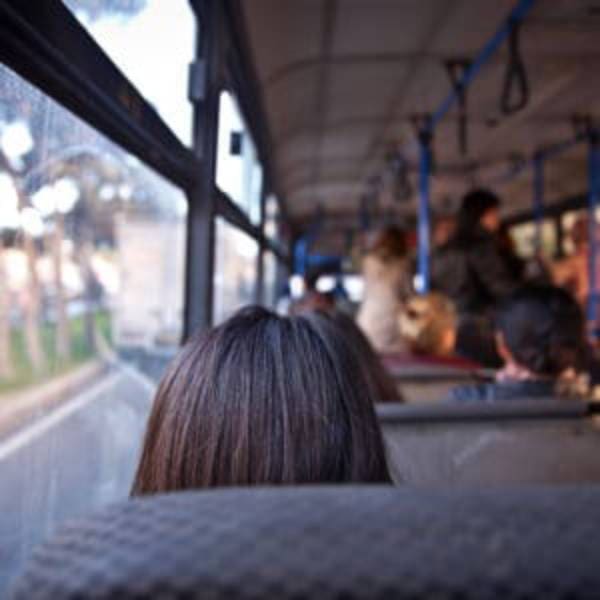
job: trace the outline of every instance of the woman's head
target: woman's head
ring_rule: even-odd
[[[376,258],[383,262],[405,258],[408,251],[406,233],[396,226],[388,226],[376,232],[368,241],[367,239],[366,250],[366,254]]]
[[[517,292],[505,302],[498,312],[497,322],[499,349],[506,362],[513,362],[535,374],[557,377],[569,369],[578,367],[585,344],[583,315],[577,302],[564,290],[550,286],[527,286]]]
[[[470,192],[464,197],[459,211],[457,228],[459,233],[463,235],[472,233],[473,230],[480,227],[490,231],[497,231],[500,226],[500,212],[499,214],[500,201],[498,197],[491,191],[484,189],[477,189]]]
[[[191,488],[235,485],[336,482],[389,482],[383,444],[373,405],[375,393],[348,342],[326,318],[317,315],[282,318],[260,308],[243,309],[222,325],[205,334],[194,337],[181,351],[160,384],[149,421],[142,456],[132,491],[134,495]]]
[[[431,293],[423,295],[414,296],[407,301],[401,309],[399,317],[399,330],[402,338],[406,343],[411,351],[417,354],[433,356],[448,356],[454,352],[456,341],[457,319],[455,308],[451,300],[438,293]]]

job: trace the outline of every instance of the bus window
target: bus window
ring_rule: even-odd
[[[0,65],[3,101],[0,116],[0,461],[0,487],[8,492],[0,496],[0,595],[33,546],[61,522],[128,495],[155,381],[178,345],[182,329],[186,202],[182,192],[8,69]]]
[[[254,225],[260,222],[262,184],[263,172],[257,158],[256,148],[234,98],[229,92],[225,91],[220,95],[216,183],[241,209],[242,207]]]
[[[264,233],[269,239],[276,240],[279,232],[279,206],[278,199],[273,195],[271,195],[266,198],[265,207],[265,216]]]
[[[264,265],[263,266],[263,288],[262,301],[264,305],[270,308],[274,308],[276,304],[278,291],[277,288],[277,260],[272,251],[266,251],[263,256]]]
[[[192,108],[187,97],[189,65],[194,55],[195,39],[195,23],[189,3],[184,0],[161,2],[142,0],[107,2],[91,2],[87,0],[64,0],[64,2],[95,40],[137,88],[155,107],[161,116],[184,143],[191,144],[192,120]]]
[[[511,228],[511,234],[514,241],[517,254],[523,258],[530,258],[534,256],[536,252],[536,231],[537,225],[532,222],[517,225]],[[545,219],[542,223],[541,238],[541,250],[543,255],[549,258],[554,257],[557,249],[556,229],[553,221],[549,219]]]
[[[218,324],[230,316],[238,309],[245,305],[254,303],[256,296],[256,282],[258,258],[258,244],[250,237],[221,218],[216,218],[216,226],[214,292],[214,323]]]
[[[563,252],[568,256],[573,254],[576,250],[575,241],[573,236],[575,224],[582,219],[587,219],[588,214],[588,210],[574,210],[563,214],[561,217],[563,232]]]

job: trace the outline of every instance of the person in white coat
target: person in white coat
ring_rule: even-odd
[[[400,335],[398,323],[398,316],[403,301],[411,295],[409,259],[405,232],[396,227],[390,226],[378,232],[367,246],[367,250],[362,262],[361,268],[364,279],[364,298],[358,313],[357,322],[375,349],[380,353],[387,354],[403,352],[405,348]]]

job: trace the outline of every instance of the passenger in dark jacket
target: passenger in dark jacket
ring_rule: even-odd
[[[515,293],[498,312],[497,323],[497,340],[499,351],[505,363],[504,368],[497,374],[496,382],[460,387],[451,392],[450,399],[457,401],[494,402],[521,399],[551,398],[558,396],[579,396],[586,392],[585,383],[578,375],[584,353],[585,341],[583,315],[576,301],[564,290],[549,286],[528,286]]]
[[[487,311],[509,295],[515,290],[519,282],[514,272],[508,265],[503,254],[498,233],[500,227],[499,198],[487,190],[475,190],[464,197],[458,217],[458,225],[455,234],[449,241],[434,252],[432,259],[432,287],[450,297],[454,302],[460,314],[475,314]]]
[[[457,351],[467,358],[481,362],[490,367],[501,366],[495,350],[492,321],[494,308],[514,291],[520,283],[516,274],[510,267],[503,253],[498,232],[500,227],[499,198],[487,190],[475,190],[465,196],[459,213],[456,233],[449,241],[434,252],[432,258],[432,288],[450,297],[455,304],[459,317]]]

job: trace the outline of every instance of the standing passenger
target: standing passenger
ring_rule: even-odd
[[[488,190],[480,189],[471,192],[464,197],[458,216],[457,230],[450,240],[436,251],[432,258],[432,287],[450,297],[455,303],[459,316],[458,351],[468,358],[480,361],[489,366],[498,366],[498,361],[493,338],[493,311],[497,304],[513,292],[520,282],[504,258],[498,233],[501,226],[498,197]]]
[[[401,352],[404,348],[401,341],[398,326],[398,314],[403,300],[407,298],[411,292],[406,236],[399,228],[391,226],[379,232],[368,248],[362,264],[362,271],[364,279],[364,299],[358,314],[357,321],[374,348],[381,353],[390,353]]]

